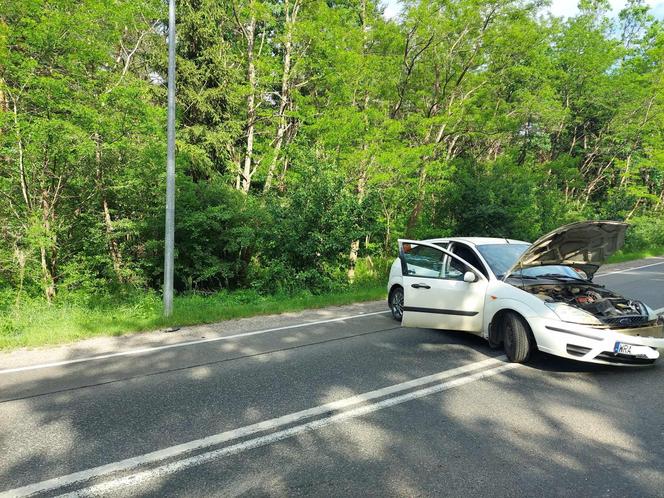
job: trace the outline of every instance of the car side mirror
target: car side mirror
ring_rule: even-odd
[[[466,271],[463,277],[463,281],[468,283],[472,283],[476,281],[477,280],[477,276],[473,272],[469,271]]]

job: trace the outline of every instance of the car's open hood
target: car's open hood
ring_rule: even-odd
[[[625,232],[628,225],[624,222],[608,221],[584,221],[565,225],[541,237],[530,246],[510,270],[506,276],[520,268],[549,265],[565,265],[583,270],[590,280],[598,269],[606,260],[611,255],[623,247]]]

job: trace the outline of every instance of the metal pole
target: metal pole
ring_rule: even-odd
[[[164,316],[167,317],[171,316],[173,307],[173,278],[174,256],[174,221],[175,199],[175,62],[175,43],[176,39],[175,12],[175,0],[169,0],[168,57],[168,114],[167,137],[168,144],[167,157],[167,179],[165,225],[164,285],[163,294]]]

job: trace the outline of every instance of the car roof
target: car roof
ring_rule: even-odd
[[[447,237],[443,238],[429,239],[425,241],[430,243],[443,242],[452,242],[456,241],[463,242],[473,245],[478,246],[492,244],[530,244],[529,242],[512,239],[489,237]]]

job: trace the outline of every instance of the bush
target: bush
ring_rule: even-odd
[[[307,289],[315,293],[332,290],[345,285],[345,270],[350,241],[362,234],[359,228],[360,206],[353,194],[344,189],[343,181],[321,172],[312,176],[307,183],[298,183],[289,193],[287,198],[272,197],[268,199],[267,210],[270,214],[269,220],[261,224],[259,254],[252,261],[250,277],[251,285],[263,292],[292,292]]]
[[[623,252],[633,252],[646,250],[653,247],[664,246],[664,218],[660,217],[643,216],[632,218],[629,222],[630,226],[626,233],[625,246]]]
[[[196,290],[207,291],[213,289],[242,287],[246,282],[248,265],[257,246],[257,232],[264,214],[257,201],[227,186],[221,177],[198,183],[186,175],[178,176],[175,236],[175,286],[178,291]],[[146,271],[150,276],[155,288],[160,288],[163,275],[163,213],[159,213],[150,223],[152,234],[146,246],[149,257],[146,263]]]

